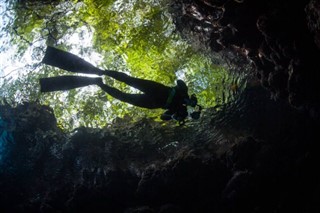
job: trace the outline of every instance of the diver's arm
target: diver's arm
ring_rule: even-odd
[[[187,108],[185,106],[181,106],[178,111],[175,112],[172,116],[173,119],[179,122],[180,125],[183,125],[185,122],[186,117],[187,119],[188,113]]]
[[[185,119],[188,115],[187,111],[183,106],[183,108],[176,112],[175,112],[168,110],[162,114],[160,118],[165,121],[168,121],[173,119],[179,123],[181,125],[185,123]]]
[[[172,119],[173,117],[173,113],[169,110],[165,111],[160,117],[161,120],[167,121]]]

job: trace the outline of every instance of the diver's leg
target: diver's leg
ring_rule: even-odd
[[[90,85],[94,85],[101,81],[102,83],[102,78],[94,78],[78,76],[56,76],[58,77],[42,78],[40,80],[40,84],[41,92],[45,92],[60,91],[69,90]]]
[[[152,94],[156,94],[154,93],[160,94],[158,93],[163,93],[167,94],[170,88],[162,84],[149,80],[142,79],[138,78],[132,77],[124,73],[116,71],[107,70],[102,73],[117,80],[125,83],[128,85],[140,90],[145,93]]]
[[[113,97],[121,101],[131,104],[135,106],[152,109],[157,108],[161,108],[161,105],[157,104],[153,99],[153,98],[145,94],[130,94],[122,92],[119,90],[115,88],[109,86],[101,82],[97,84],[100,88]]]

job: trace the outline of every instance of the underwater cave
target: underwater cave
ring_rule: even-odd
[[[39,87],[33,85],[41,78],[64,72],[60,70],[51,70],[38,63],[28,68],[41,70],[34,76],[28,72],[6,80],[11,73],[1,77],[0,132],[0,212],[96,212],[149,213],[209,212],[228,213],[236,212],[283,213],[320,212],[320,178],[317,171],[319,159],[319,115],[320,45],[319,40],[320,4],[318,0],[283,1],[269,0],[168,0],[161,4],[156,1],[62,1],[15,1],[6,5],[13,10],[1,11],[8,18],[1,21],[15,25],[9,33],[15,35],[24,51],[30,54],[30,45],[35,47],[32,57],[40,59],[44,45],[58,46],[90,60],[94,58],[93,49],[104,53],[94,65],[121,69],[134,75],[168,83],[184,77],[192,88],[192,92],[199,93],[199,101],[204,107],[200,119],[177,125],[174,121],[164,122],[157,120],[159,111],[149,114],[138,108],[124,107],[118,102],[93,89],[59,94],[60,99],[53,95],[44,97],[38,92]],[[111,118],[102,111],[114,110],[116,119],[108,123],[96,117]],[[79,31],[79,38],[65,37],[73,27]],[[110,84],[130,92],[125,86],[106,80]],[[117,13],[125,14],[128,18],[115,19]],[[86,47],[88,37],[96,43]],[[80,30],[87,27],[96,33],[90,37],[90,30]],[[73,47],[83,45],[86,49],[78,50]],[[178,38],[187,42],[189,46],[184,46]],[[30,23],[30,28],[23,25],[26,21]],[[76,41],[67,45],[61,42]],[[10,101],[10,97],[20,101]],[[46,42],[36,43],[42,39]]]

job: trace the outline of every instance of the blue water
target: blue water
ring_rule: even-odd
[[[11,132],[8,131],[7,124],[0,116],[0,167],[6,155],[7,152],[8,154],[8,150],[7,149],[9,144],[13,142],[13,137],[11,133]]]

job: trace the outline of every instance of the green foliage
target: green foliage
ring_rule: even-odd
[[[241,76],[230,76],[225,67],[212,63],[211,56],[197,52],[175,32],[175,27],[168,9],[169,1],[143,0],[120,0],[44,1],[27,1],[23,3],[14,2],[9,6],[15,11],[14,17],[11,21],[13,27],[5,29],[12,32],[11,44],[17,46],[17,53],[14,60],[20,60],[28,55],[34,66],[28,67],[17,75],[4,78],[0,81],[1,86],[0,94],[12,103],[24,101],[38,101],[53,108],[60,126],[65,129],[71,129],[82,125],[94,127],[101,127],[109,124],[117,117],[131,117],[131,121],[146,117],[157,119],[162,110],[147,110],[132,106],[114,99],[94,86],[62,92],[39,94],[38,78],[70,74],[65,71],[44,65],[36,66],[41,60],[46,45],[52,45],[74,53],[101,68],[118,70],[137,77],[153,80],[173,87],[178,78],[185,80],[190,88],[190,93],[197,93],[200,104],[206,108],[229,101],[234,90],[229,88],[233,85],[240,85]],[[104,82],[125,92],[138,92],[123,84],[105,77]]]

